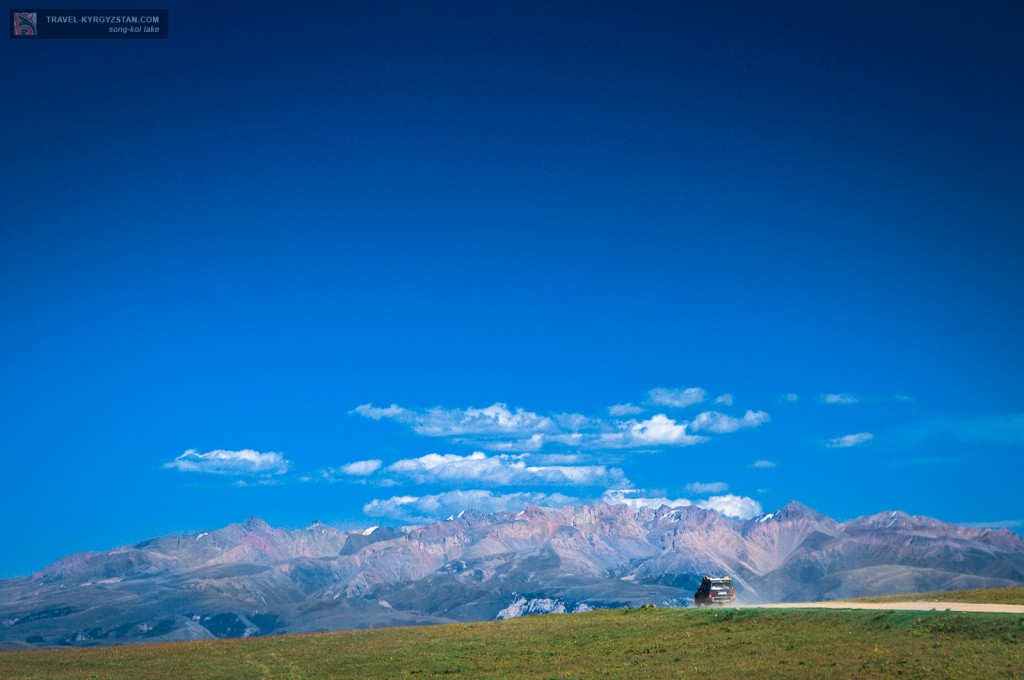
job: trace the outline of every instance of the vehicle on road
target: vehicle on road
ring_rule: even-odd
[[[726,576],[722,577],[711,577],[705,576],[694,596],[694,604],[698,607],[707,605],[726,604],[731,603],[735,601],[735,590],[732,583],[731,577]]]

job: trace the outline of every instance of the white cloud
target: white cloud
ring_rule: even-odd
[[[400,420],[404,417],[410,414],[410,412],[394,403],[385,408],[375,407],[372,404],[368,403],[357,407],[350,412],[352,412],[374,420],[380,420],[386,418]]]
[[[688,446],[708,442],[708,437],[688,434],[686,421],[678,422],[664,414],[657,414],[643,421],[631,420],[614,423],[600,423],[600,429],[596,431],[538,435],[531,439],[500,443],[486,447],[500,450],[537,451],[545,444],[552,444],[579,449],[600,450],[638,448],[650,448],[668,446]]]
[[[520,408],[512,410],[505,404],[500,402],[484,408],[449,409],[437,407],[421,411],[409,410],[394,404],[386,408],[378,408],[369,403],[358,407],[351,412],[376,420],[387,418],[409,424],[416,433],[424,436],[447,437],[467,435],[494,436],[521,436],[526,437],[538,432],[553,431],[556,427],[551,419]]]
[[[767,460],[758,460],[754,462],[749,466],[758,469],[769,469],[774,468],[778,465],[775,462]]]
[[[828,444],[829,448],[847,448],[859,445],[872,440],[875,436],[871,433],[864,432],[862,433],[851,434],[836,438],[830,440]]]
[[[418,416],[414,431],[425,436],[447,436],[473,434],[490,435],[531,434],[535,432],[551,430],[553,425],[550,419],[520,408],[511,411],[506,404],[496,403],[486,408],[446,409],[437,406]]]
[[[476,439],[461,437],[451,439],[456,442],[475,444],[483,448],[496,451],[508,451],[531,452],[539,451],[548,442],[552,441],[561,435],[546,435],[537,433],[532,435],[528,438],[515,440],[483,441]]]
[[[281,484],[282,482],[280,478],[263,477],[254,477],[247,479],[236,479],[232,484],[232,486],[241,487],[256,487],[277,486]]]
[[[231,451],[227,450],[216,450],[205,453],[200,453],[194,449],[190,449],[162,467],[169,469],[174,469],[185,472],[197,472],[226,475],[247,476],[281,475],[286,473],[291,463],[279,453],[273,452],[262,453],[252,450]]]
[[[600,419],[587,417],[581,414],[573,413],[563,413],[561,414],[555,414],[552,418],[557,424],[560,430],[573,433],[581,431],[600,429],[604,423]]]
[[[721,404],[727,406],[732,406],[734,402],[734,397],[731,393],[727,393],[717,397],[714,401],[715,404]]]
[[[465,510],[474,510],[487,513],[520,511],[531,505],[547,507],[558,507],[582,503],[580,499],[557,493],[553,494],[526,492],[499,495],[486,490],[459,490],[424,496],[397,496],[387,499],[375,499],[363,506],[364,515],[380,517],[409,522],[426,522],[445,518]]]
[[[720,493],[728,490],[728,484],[721,482],[711,482],[707,483],[695,482],[693,483],[688,483],[685,488],[687,492],[698,495],[702,495],[714,493]]]
[[[680,408],[703,402],[706,398],[706,390],[697,387],[683,389],[655,388],[649,391],[649,396],[652,402],[659,405]]]
[[[621,469],[602,465],[527,465],[525,456],[499,455],[489,456],[482,452],[475,452],[466,456],[432,453],[416,458],[400,460],[387,467],[386,471],[421,484],[444,482],[470,482],[492,485],[524,485],[539,484],[573,486],[606,485],[628,483]]]
[[[554,454],[530,453],[523,455],[523,458],[532,462],[538,465],[572,465],[586,462],[586,457],[581,454]]]
[[[643,420],[593,417],[578,413],[540,414],[520,408],[513,409],[499,402],[485,408],[450,409],[439,407],[423,410],[407,409],[394,404],[383,409],[367,403],[351,411],[375,420],[390,419],[405,424],[419,435],[448,438],[451,442],[468,444],[481,450],[520,453],[554,449],[605,450],[693,445],[708,441],[709,437],[696,434],[699,430],[711,434],[725,434],[761,425],[770,419],[764,411],[750,411],[738,418],[715,411],[702,412],[692,421],[676,420],[661,412]],[[655,402],[673,406],[689,405],[706,399],[706,392],[700,388],[675,389],[655,388],[649,392]],[[645,411],[629,402],[608,407],[611,414],[621,416]],[[714,401],[721,404],[732,404],[732,394],[723,394]]]
[[[602,495],[602,502],[609,505],[623,504],[635,510],[645,508],[656,509],[663,506],[674,507],[687,507],[695,504],[688,499],[670,499],[666,497],[647,497],[639,495],[644,491],[633,489],[609,489]]]
[[[798,394],[794,393],[785,393],[778,398],[781,403],[793,403],[798,402],[800,398]]]
[[[630,403],[623,403],[621,404],[616,404],[608,407],[609,414],[616,417],[634,415],[643,413],[644,409],[642,407],[636,406]]]
[[[668,446],[687,446],[707,442],[709,437],[686,434],[686,421],[679,423],[660,414],[641,422],[632,420],[617,424],[617,430],[600,433],[579,433],[543,435],[544,444],[555,444],[580,450],[613,450],[635,448],[654,448]],[[540,447],[535,445],[536,441],[522,440],[518,442],[504,442],[497,446],[489,446],[486,448],[501,450],[538,451]]]
[[[822,394],[820,398],[823,403],[832,405],[839,404],[846,405],[859,403],[860,399],[856,396],[848,393],[830,393],[828,394]]]
[[[687,434],[687,422],[679,423],[663,414],[657,414],[646,420],[638,422],[632,421],[626,424],[625,446],[676,445],[685,446],[705,442],[708,438]]]
[[[690,424],[690,429],[695,432],[707,431],[719,434],[725,434],[762,425],[770,420],[768,414],[762,411],[754,411],[748,410],[742,418],[736,418],[714,411],[699,413]]]
[[[382,465],[382,461],[378,459],[371,459],[367,460],[356,461],[339,467],[339,471],[344,475],[359,476],[367,476],[372,474],[378,470]]]
[[[609,489],[602,497],[602,502],[609,504],[624,504],[634,509],[648,508],[656,509],[662,506],[677,507],[697,506],[701,508],[714,510],[727,517],[746,519],[762,514],[762,505],[752,498],[732,495],[713,496],[705,500],[697,501],[692,501],[688,499],[670,499],[666,497],[644,497],[641,490],[629,489]]]
[[[725,516],[742,519],[749,519],[763,513],[762,505],[757,501],[748,497],[743,497],[729,494],[727,495],[711,497],[697,504],[701,507],[714,510]]]
[[[864,395],[857,395],[849,393],[824,393],[819,396],[819,400],[823,403],[831,405],[872,404],[878,404],[895,402],[909,404],[916,402],[912,397],[902,394],[890,396]]]
[[[394,496],[388,499],[374,499],[363,506],[363,510],[364,514],[375,517],[385,517],[403,520],[408,519],[408,514],[415,508],[415,504],[421,499],[417,496],[407,496]]]

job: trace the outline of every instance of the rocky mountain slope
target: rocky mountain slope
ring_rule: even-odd
[[[975,529],[890,511],[840,524],[794,501],[776,512],[751,520],[736,520],[696,507],[633,510],[625,505],[540,508],[489,515],[467,512],[443,522],[407,529],[376,528],[346,533],[320,523],[298,530],[274,529],[258,518],[191,536],[168,536],[101,553],[82,553],[64,557],[30,577],[0,581],[0,644],[80,645],[258,635],[275,633],[494,619],[532,613],[643,605],[686,606],[703,574],[732,574],[741,600],[756,602],[829,599],[873,594],[1024,584],[1024,537],[1002,530]]]

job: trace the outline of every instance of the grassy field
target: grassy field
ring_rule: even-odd
[[[948,612],[924,612],[721,609],[655,609],[605,610],[582,614],[537,616],[498,622],[170,644],[0,653],[0,678],[339,678],[529,677],[534,678],[757,678],[823,676],[839,678],[1024,678],[1024,616],[1009,614],[971,614]]]
[[[1002,588],[954,591],[946,591],[893,595],[859,598],[853,601],[864,602],[884,603],[891,602],[931,601],[973,603],[1011,604],[1024,605],[1024,588],[1018,587],[1016,588]]]

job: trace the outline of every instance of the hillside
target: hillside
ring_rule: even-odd
[[[551,615],[496,622],[339,633],[91,649],[0,653],[0,676],[7,678],[52,678],[74,676],[95,678],[266,677],[319,678],[356,677],[449,677],[485,678],[514,677],[575,678],[624,677],[667,678],[693,675],[706,678],[822,676],[852,678],[991,678],[1024,676],[1024,616],[936,612],[776,611],[767,610],[625,609],[570,615]]]
[[[970,603],[988,603],[1018,605],[1024,605],[1024,586],[1014,588],[1004,588],[935,592],[925,592],[876,596],[858,598],[858,601],[882,603],[925,601],[961,602]]]

